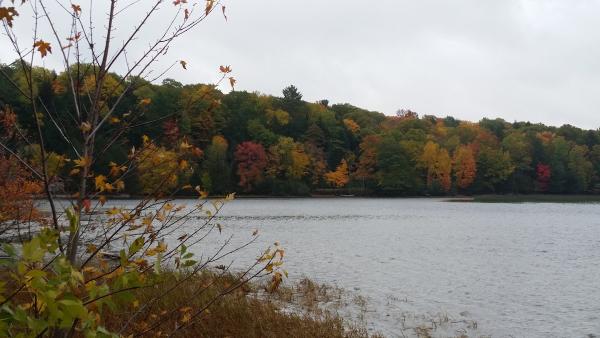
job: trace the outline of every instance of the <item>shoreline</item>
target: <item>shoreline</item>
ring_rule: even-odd
[[[287,196],[267,195],[236,195],[234,199],[250,200],[254,199],[258,200],[281,199],[378,199],[437,199],[446,202],[451,202],[462,203],[466,202],[477,203],[600,203],[600,195],[583,195],[579,194],[575,195],[561,194],[500,194],[466,195],[428,196],[419,195],[411,196],[392,196],[370,195],[337,195],[314,194],[306,196],[295,196],[291,195]],[[136,195],[123,194],[106,196],[108,200],[138,200],[144,197],[140,195]],[[188,195],[179,195],[172,198],[175,200],[196,199],[198,196]],[[55,199],[67,200],[73,198],[69,195],[54,195]],[[222,194],[208,197],[214,199],[226,198]],[[36,200],[45,200],[43,196],[38,196]]]

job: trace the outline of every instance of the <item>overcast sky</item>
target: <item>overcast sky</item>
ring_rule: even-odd
[[[228,0],[227,4],[228,22],[217,13],[207,22],[179,41],[169,52],[168,57],[188,60],[189,70],[175,69],[169,76],[185,83],[213,81],[217,75],[215,69],[222,64],[231,64],[238,82],[237,89],[280,95],[281,89],[290,84],[296,85],[308,101],[327,99],[333,103],[347,102],[365,108],[391,114],[402,107],[422,113],[477,121],[483,117],[501,117],[509,121],[526,120],[556,125],[567,123],[586,128],[600,128],[600,0],[381,0]],[[0,61],[5,62],[10,58],[0,50]],[[142,14],[128,12],[127,21]]]

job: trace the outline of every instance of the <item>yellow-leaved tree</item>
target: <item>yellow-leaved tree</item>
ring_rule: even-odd
[[[443,191],[448,192],[451,187],[451,178],[452,162],[447,150],[442,148],[436,143],[432,141],[428,141],[424,147],[420,160],[422,166],[426,169],[427,175],[427,183],[428,187],[434,189],[437,184]]]
[[[341,188],[345,186],[349,183],[349,170],[347,162],[345,159],[342,159],[340,163],[337,167],[335,171],[329,172],[324,175],[328,183],[337,188]]]

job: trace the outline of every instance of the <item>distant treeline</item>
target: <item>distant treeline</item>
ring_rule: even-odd
[[[504,193],[600,193],[600,133],[596,130],[583,130],[566,124],[559,128],[526,122],[510,123],[501,119],[483,119],[477,123],[417,114],[409,110],[399,110],[395,117],[345,104],[331,104],[326,100],[306,103],[297,87],[291,86],[284,89],[281,97],[238,91],[225,94],[213,85],[185,85],[168,78],[159,86],[136,78],[121,79],[118,74],[110,74],[100,95],[108,102],[119,100],[118,110],[111,114],[110,121],[97,133],[96,140],[100,157],[93,165],[94,173],[102,178],[123,170],[132,151],[142,149],[148,153],[146,162],[137,164],[134,174],[128,176],[117,190],[137,195],[152,189],[158,177],[169,175],[172,186],[191,186],[215,194],[230,192],[271,195],[302,195],[323,192],[388,195],[426,195]],[[69,174],[77,157],[71,150],[73,143],[82,142],[81,130],[87,127],[77,122],[85,112],[75,110],[73,95],[84,101],[95,81],[92,72],[73,71],[71,77],[41,68],[33,69],[39,84],[34,94],[52,107],[40,107],[34,115],[23,93],[12,84],[26,86],[18,67],[2,66],[9,77],[0,77],[0,102],[4,111],[3,123],[16,123],[18,132],[5,142],[17,147],[21,155],[35,162],[37,144],[18,141],[23,137],[35,140],[35,116],[42,122],[47,148],[53,152],[48,158],[49,172],[55,179],[55,185],[68,192],[71,185]],[[183,147],[193,147],[195,155],[184,161],[178,160],[177,153]],[[79,93],[68,90],[67,81],[77,81]],[[121,95],[122,87],[135,80],[134,88]],[[10,121],[6,114],[10,110],[16,118]]]

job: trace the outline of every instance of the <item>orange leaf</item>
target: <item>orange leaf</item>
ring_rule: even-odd
[[[80,5],[72,4],[71,3],[71,8],[72,8],[76,16],[80,14],[81,13],[81,9]]]
[[[14,7],[0,7],[0,21],[5,20],[6,20],[7,25],[12,28],[12,21],[15,17],[19,15],[17,11],[16,11]]]
[[[213,8],[215,0],[206,0],[205,15],[208,15],[211,11]]]
[[[235,85],[237,81],[235,78],[231,77],[229,77],[229,81],[231,86],[234,91],[235,89]]]
[[[34,43],[34,48],[37,47],[37,49],[40,53],[42,57],[44,57],[48,54],[46,53],[52,53],[51,47],[49,43],[42,40],[38,40],[38,41]]]
[[[177,0],[173,1],[173,3],[175,6],[187,3],[187,0]]]
[[[225,74],[230,73],[232,71],[230,66],[225,66],[221,65],[219,69],[221,70],[219,71]]]
[[[180,60],[180,63],[183,68],[187,70],[187,62],[183,60]]]
[[[79,40],[81,36],[81,32],[79,32],[74,35],[75,36],[69,37],[66,39],[69,41],[77,41]]]
[[[151,102],[151,98],[144,98],[146,99],[142,99],[140,102],[140,105],[149,105]]]

